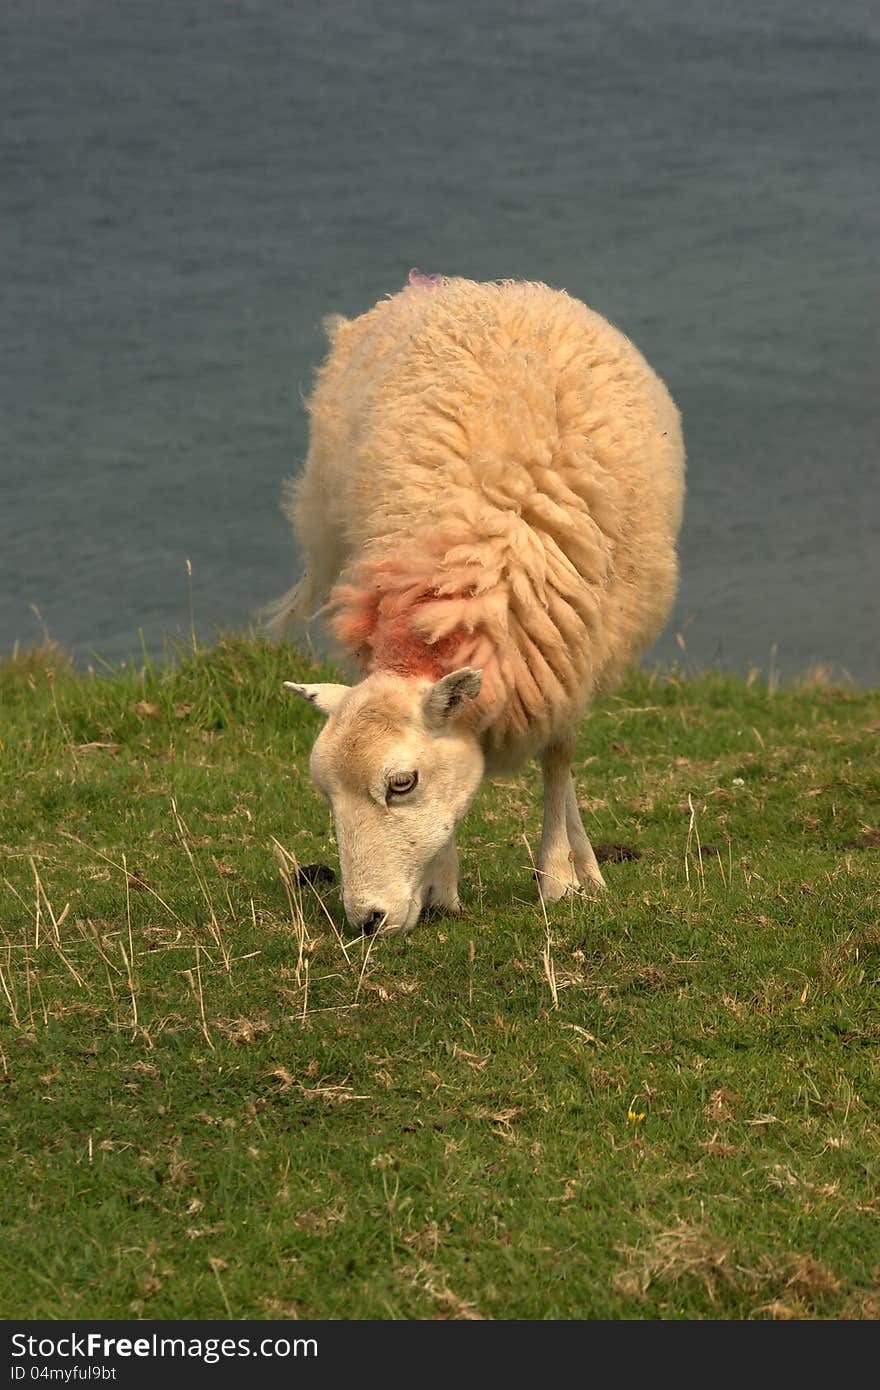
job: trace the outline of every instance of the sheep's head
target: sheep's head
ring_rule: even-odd
[[[482,673],[465,667],[435,681],[376,672],[354,687],[330,684],[300,685],[285,681],[285,686],[313,704],[327,719],[314,745],[310,762],[312,777],[331,805],[338,846],[344,906],[351,926],[364,932],[406,930],[414,927],[438,876],[444,876],[455,830],[476,793],[484,771],[480,743],[464,715],[467,700],[479,694]]]

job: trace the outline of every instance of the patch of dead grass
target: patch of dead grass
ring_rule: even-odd
[[[725,1122],[733,1120],[735,1116],[735,1107],[738,1102],[739,1098],[734,1092],[726,1088],[718,1088],[711,1096],[704,1110],[705,1117],[709,1120],[717,1122]]]
[[[793,1253],[790,1257],[791,1272],[786,1282],[786,1287],[793,1290],[795,1294],[813,1300],[827,1298],[840,1290],[840,1282],[830,1270],[808,1254]]]
[[[425,1262],[400,1266],[398,1273],[409,1282],[411,1286],[425,1293],[439,1305],[440,1311],[435,1316],[439,1318],[448,1318],[458,1320],[485,1320],[485,1315],[478,1310],[475,1303],[464,1300],[458,1296],[450,1289],[442,1272],[433,1265]]]
[[[230,1042],[235,1045],[249,1045],[254,1043],[258,1036],[268,1033],[269,1029],[268,1023],[260,1020],[251,1020],[243,1017],[216,1024],[218,1031]]]
[[[711,1302],[715,1303],[720,1285],[737,1286],[738,1280],[733,1267],[732,1252],[729,1246],[705,1226],[681,1221],[670,1230],[660,1231],[646,1247],[619,1246],[628,1267],[614,1275],[613,1282],[618,1291],[641,1299],[645,1297],[652,1284],[675,1284],[682,1280],[694,1280],[702,1286]]]
[[[713,1305],[724,1289],[741,1293],[765,1291],[766,1299],[751,1310],[750,1317],[780,1320],[805,1319],[826,1316],[827,1303],[841,1292],[841,1282],[832,1270],[808,1253],[791,1251],[779,1256],[764,1255],[753,1268],[740,1262],[732,1246],[710,1230],[708,1223],[692,1223],[682,1220],[673,1228],[657,1232],[642,1245],[618,1247],[627,1265],[614,1276],[614,1286],[619,1292],[643,1301],[652,1285],[672,1286],[687,1281],[699,1284]],[[872,1290],[850,1301],[851,1317],[872,1317],[871,1308],[880,1312],[880,1290]]]

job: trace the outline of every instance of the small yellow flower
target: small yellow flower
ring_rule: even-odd
[[[629,1122],[633,1124],[638,1124],[645,1120],[646,1116],[646,1111],[638,1112],[629,1108],[627,1116]]]

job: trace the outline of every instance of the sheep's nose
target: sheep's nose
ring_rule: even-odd
[[[374,909],[361,921],[360,926],[361,930],[364,935],[373,935],[387,916],[382,910]]]

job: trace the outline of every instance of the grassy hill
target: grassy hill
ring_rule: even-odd
[[[299,885],[296,865],[336,862],[327,809],[307,780],[315,712],[280,691],[283,678],[322,678],[298,651],[234,639],[161,668],[78,675],[50,648],[0,665],[0,1220],[0,1316],[7,1318],[875,1318],[880,1316],[880,832],[880,694],[825,687],[775,690],[716,674],[692,679],[638,673],[583,724],[575,780],[591,838],[606,845],[608,895],[558,905],[545,921],[531,882],[541,817],[537,769],[485,787],[461,831],[463,916],[431,918],[407,938],[352,940],[334,887]]]

